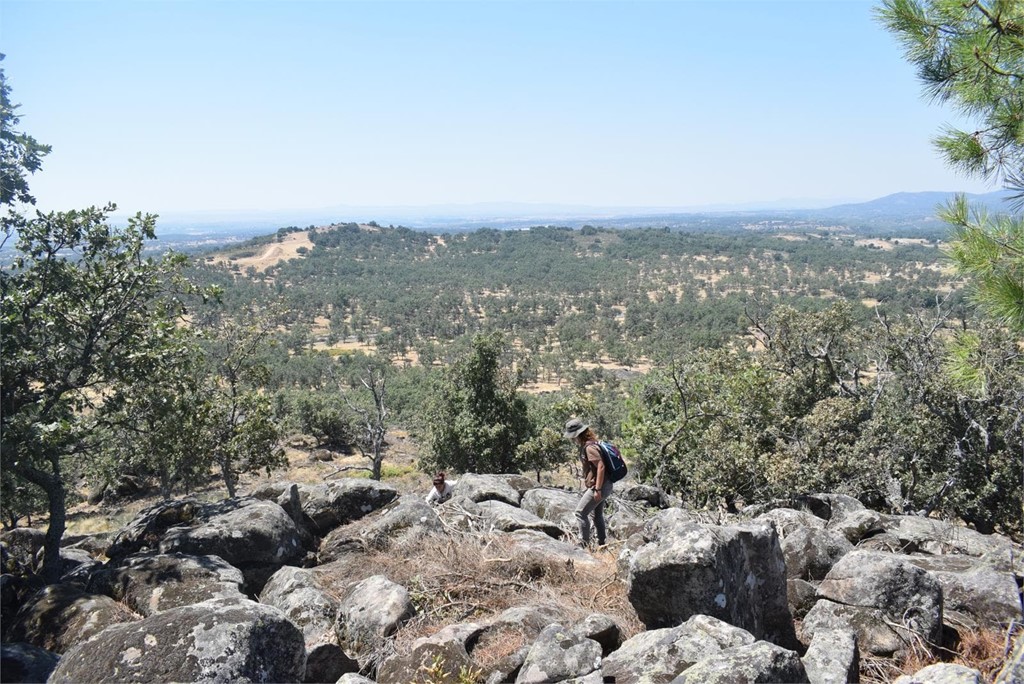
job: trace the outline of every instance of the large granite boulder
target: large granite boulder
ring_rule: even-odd
[[[564,533],[560,527],[533,514],[519,507],[510,505],[498,500],[485,500],[477,504],[478,509],[488,522],[491,528],[505,532],[511,532],[522,529],[539,531],[556,539],[562,538]]]
[[[138,614],[148,616],[166,609],[197,603],[216,598],[243,599],[244,578],[242,572],[216,555],[194,556],[182,554],[163,554],[143,553],[127,557],[116,564],[110,563],[92,574],[88,587],[89,592],[105,595],[125,604]]]
[[[941,556],[902,556],[906,561],[929,572],[942,586],[944,615],[956,614],[962,622],[972,623],[978,626],[1000,629],[1021,615],[1020,595],[1016,580],[1011,572],[998,570],[982,560],[962,555]]]
[[[63,654],[77,644],[87,640],[112,625],[139,620],[140,616],[134,613],[123,605],[106,596],[85,593],[77,585],[55,584],[46,587],[28,599],[16,615],[12,624],[6,627],[8,641],[28,643],[58,654]]]
[[[765,523],[748,523],[731,527],[703,525],[673,520],[664,511],[653,519],[645,534],[646,544],[637,550],[630,560],[627,584],[628,597],[639,617],[649,629],[677,625],[695,615],[708,615],[750,631],[757,639],[765,639],[783,646],[795,645],[796,639],[787,599],[786,568],[775,527]]]
[[[870,551],[855,551],[841,558],[818,587],[819,596],[846,607],[881,611],[882,623],[902,639],[914,633],[932,643],[941,643],[943,615],[943,597],[941,585],[933,575],[911,563],[906,557]],[[862,645],[877,653],[870,645],[872,641],[862,630],[857,634]],[[813,635],[814,623],[811,616],[823,602],[819,602],[804,620],[805,632],[810,621]]]
[[[444,528],[436,510],[417,495],[405,495],[361,519],[335,528],[322,540],[317,556],[320,563],[332,562],[352,553],[375,548],[382,549],[411,537],[419,537],[442,532]]]
[[[343,674],[359,671],[358,663],[345,655],[334,628],[340,601],[321,587],[314,571],[290,566],[285,566],[276,572],[268,581],[260,595],[260,602],[278,609],[302,631],[306,649],[306,666],[304,682],[336,682]]]
[[[853,550],[853,546],[845,537],[822,528],[802,527],[790,531],[782,541],[781,546],[785,560],[788,579],[822,580],[841,557]]]
[[[559,489],[536,488],[530,490],[524,494],[520,505],[523,509],[537,516],[553,523],[565,530],[575,530],[577,526],[574,512],[580,498],[579,494]]]
[[[962,665],[950,663],[937,663],[925,667],[919,670],[912,675],[904,675],[895,679],[893,684],[984,684],[985,680],[980,671]]]
[[[22,527],[17,527],[0,534],[0,543],[5,553],[5,564],[12,564],[12,567],[3,567],[3,572],[11,572],[16,569],[22,569],[31,571],[36,569],[36,559],[45,542],[46,531],[40,528]]]
[[[795,652],[765,641],[758,641],[754,643],[733,647],[698,662],[685,670],[680,676],[673,680],[673,684],[731,684],[735,682],[784,682],[788,684],[808,683],[809,679],[799,655]]]
[[[112,626],[88,641],[79,644],[63,656],[49,681],[54,684],[89,682],[200,682],[301,682],[305,669],[305,648],[301,632],[276,608],[245,600],[215,599],[157,613],[141,621]]]
[[[511,542],[513,549],[520,561],[531,564],[542,570],[546,567],[573,565],[577,567],[600,567],[602,562],[582,549],[570,543],[554,539],[549,535],[533,530],[521,529],[505,535]]]
[[[116,536],[108,550],[108,556],[116,561],[144,550],[156,550],[164,554],[175,553],[197,556],[216,555],[243,572],[249,592],[258,593],[266,579],[281,566],[299,561],[306,554],[302,542],[302,533],[292,518],[277,503],[251,498],[238,498],[210,504],[186,500],[160,504],[143,512]]]
[[[788,508],[775,508],[758,516],[753,520],[770,522],[775,525],[781,539],[785,539],[793,532],[804,529],[825,529],[826,521],[807,511]]]
[[[1019,576],[1024,574],[1024,547],[1000,535],[986,535],[969,528],[944,521],[920,516],[889,516],[881,521],[885,531],[897,539],[901,549],[911,549],[932,555],[959,554],[979,558],[998,570],[1011,571]]]
[[[3,643],[0,647],[0,680],[6,684],[27,683],[45,683],[55,668],[59,660],[59,656],[51,652],[33,645],[24,643]]]
[[[734,647],[756,643],[755,637],[747,631],[708,616],[696,615],[681,625],[670,628],[654,629],[642,632],[624,642],[620,648],[605,658],[601,667],[602,674],[619,684],[660,684],[673,681],[677,676],[696,663]]]
[[[352,586],[340,603],[335,629],[343,649],[349,657],[359,662],[362,671],[381,658],[381,650],[387,637],[391,636],[402,625],[414,616],[416,612],[408,590],[380,575],[374,575]]]
[[[601,665],[602,648],[597,642],[568,630],[556,623],[544,629],[530,648],[524,663],[516,679],[516,684],[544,684],[548,682],[558,682],[584,676],[596,671]]]
[[[429,637],[417,639],[408,653],[396,654],[383,662],[377,672],[377,683],[382,684],[406,684],[423,679],[425,674],[430,671],[434,678],[444,681],[457,681],[461,671],[472,669],[472,662],[468,651],[471,643],[475,641],[484,630],[484,626],[476,623],[461,623],[447,626]]]
[[[839,684],[859,681],[859,652],[855,633],[850,630],[820,630],[813,638],[802,660],[808,677],[813,684]]]
[[[828,522],[827,529],[843,536],[852,544],[857,544],[873,534],[884,531],[882,514],[868,509],[851,510],[841,517],[832,519]]]
[[[318,535],[323,536],[336,527],[359,519],[383,507],[398,498],[398,491],[393,487],[371,479],[353,478],[346,478],[312,486],[299,485],[299,496],[303,513],[311,519]],[[289,494],[285,490],[279,497],[284,497]]]
[[[466,473],[461,476],[457,482],[456,489],[459,496],[464,496],[478,503],[485,501],[501,501],[510,505],[519,507],[520,503],[520,492],[514,487],[509,482],[505,477],[496,475],[485,475]]]

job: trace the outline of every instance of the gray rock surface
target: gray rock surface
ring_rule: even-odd
[[[427,679],[429,674],[435,679],[441,678],[445,681],[456,681],[464,667],[467,671],[473,668],[469,653],[469,648],[487,628],[483,625],[478,623],[456,623],[442,628],[432,635],[415,640],[409,652],[395,655],[384,661],[378,670],[377,679],[380,684],[400,684]]]
[[[75,585],[55,584],[46,587],[29,598],[19,611],[11,625],[5,625],[8,641],[28,643],[57,654],[63,654],[77,644],[87,640],[112,625],[139,620],[140,616],[134,613],[121,604],[106,596],[86,593]]]
[[[998,629],[1021,616],[1020,596],[1016,580],[1011,572],[995,569],[983,560],[961,555],[942,556],[905,556],[906,561],[927,571],[937,579],[942,588],[944,612],[955,611],[961,616],[968,615],[979,625]]]
[[[892,516],[882,519],[885,530],[899,540],[901,547],[935,555],[950,554],[960,554],[980,558],[997,570],[1012,571],[1019,575],[1024,575],[1024,548],[999,535],[985,535],[969,528],[943,521],[919,516]]]
[[[21,683],[45,683],[60,660],[57,654],[27,643],[3,643],[0,647],[0,681],[10,684]]]
[[[347,655],[360,663],[361,669],[377,658],[386,638],[393,634],[400,626],[416,614],[408,590],[380,575],[375,575],[353,585],[340,603],[335,629],[342,647]]]
[[[311,570],[285,566],[276,572],[269,580],[260,595],[260,602],[278,609],[302,631],[307,655],[304,682],[333,682],[346,673],[359,671],[358,664],[344,653],[334,628],[340,601],[324,590],[317,581],[316,574]]]
[[[787,581],[787,600],[791,613],[795,619],[799,619],[803,618],[818,600],[817,591],[817,587],[813,584],[801,579],[791,579]]]
[[[807,528],[820,530],[825,528],[827,521],[806,511],[787,508],[777,508],[764,512],[753,520],[770,522],[774,524],[781,540],[786,539],[789,535],[796,531]]]
[[[882,516],[877,512],[867,509],[859,509],[850,511],[841,517],[832,519],[828,522],[827,529],[841,535],[853,544],[857,544],[871,533],[882,530]]]
[[[912,641],[909,630],[895,627],[898,623],[893,623],[883,609],[840,604],[826,599],[820,599],[803,619],[801,626],[802,641],[809,644],[820,632],[852,630],[856,633],[858,647],[861,653],[875,656],[888,657],[900,652]]]
[[[579,494],[559,489],[537,488],[530,490],[524,494],[520,505],[523,509],[532,513],[537,516],[553,523],[566,530],[572,531],[577,527],[574,512],[580,498]]]
[[[995,684],[1019,684],[1024,681],[1024,630],[1018,630],[1012,650],[1007,661],[998,673],[995,679]]]
[[[751,632],[755,637],[785,646],[796,645],[796,639],[787,599],[786,568],[775,528],[769,524],[755,522],[730,527],[680,523],[667,518],[667,510],[653,519],[644,537],[649,541],[631,558],[627,584],[628,596],[640,619],[649,628],[676,625],[694,615],[710,615]]]
[[[912,675],[904,675],[897,678],[893,684],[984,684],[984,679],[978,670],[960,665],[948,663],[937,663],[923,668]]]
[[[818,587],[819,596],[844,605],[881,611],[886,624],[898,630],[908,630],[919,635],[931,643],[940,643],[943,618],[943,599],[942,588],[934,576],[909,562],[906,557],[868,551],[855,551],[841,558]],[[862,643],[870,643],[869,639],[862,639]]]
[[[823,580],[835,563],[855,547],[843,536],[821,528],[802,527],[791,531],[781,542],[781,546],[785,560],[788,579]]]
[[[195,556],[217,555],[243,572],[247,585],[246,590],[257,594],[266,580],[280,566],[298,561],[305,555],[302,539],[303,534],[289,515],[277,503],[248,497],[244,497],[213,503],[204,503],[188,499],[160,504],[144,511],[115,536],[107,555],[115,562],[144,550],[155,550],[165,554],[178,553]]]
[[[359,519],[379,509],[398,498],[399,492],[393,487],[370,479],[356,478],[346,478],[312,486],[300,485],[299,490],[300,503],[303,511],[313,523],[317,534],[323,536],[336,527]],[[287,496],[287,491],[283,491],[280,497]]]
[[[477,504],[478,509],[487,520],[492,528],[504,532],[513,532],[521,529],[538,531],[556,539],[561,539],[564,531],[557,525],[541,518],[521,508],[496,500],[485,500]]]
[[[503,502],[516,507],[520,506],[520,492],[514,487],[502,476],[466,473],[459,478],[455,487],[457,495],[466,497],[477,503],[494,500]]]
[[[549,682],[558,682],[586,675],[597,670],[601,663],[602,648],[597,642],[566,629],[562,625],[554,624],[544,629],[530,648],[525,661],[516,679],[516,684],[543,684]]]
[[[512,542],[515,552],[520,553],[522,559],[536,564],[540,567],[553,565],[558,566],[565,566],[570,563],[578,567],[597,567],[601,566],[601,561],[582,549],[563,541],[556,540],[544,533],[533,530],[518,530],[507,535]]]
[[[620,647],[622,642],[621,630],[612,617],[607,615],[596,613],[588,616],[581,622],[573,624],[568,628],[575,634],[593,640],[600,644],[602,648],[602,656],[606,656]]]
[[[696,615],[677,627],[648,630],[640,633],[624,642],[620,648],[604,659],[600,670],[607,677],[614,677],[615,684],[658,684],[669,682],[694,664],[730,648],[754,643],[756,639],[749,632],[708,616]]]
[[[160,612],[139,622],[116,625],[105,630],[94,638],[78,645],[62,657],[49,681],[54,684],[90,682],[297,682],[302,680],[305,667],[305,649],[301,633],[278,609],[249,601],[214,600]]]
[[[92,574],[88,587],[89,592],[105,595],[125,604],[138,614],[146,616],[168,609],[196,603],[215,598],[244,599],[243,587],[245,581],[241,572],[216,555],[194,556],[182,554],[162,554],[144,553],[127,557],[117,564],[109,564]]]
[[[802,660],[807,676],[811,684],[842,684],[859,681],[859,654],[855,632],[848,630],[822,630],[815,634]]]
[[[788,684],[807,683],[809,681],[798,653],[764,641],[759,641],[751,644],[734,647],[695,663],[674,680],[672,684],[732,684],[738,682],[784,682]]]

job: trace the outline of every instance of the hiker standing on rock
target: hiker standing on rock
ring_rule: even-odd
[[[612,492],[612,482],[606,475],[606,470],[596,435],[591,428],[577,417],[566,422],[564,436],[574,441],[578,447],[583,473],[583,482],[586,489],[575,510],[575,515],[578,521],[581,544],[585,549],[589,544],[591,527],[589,517],[593,514],[593,526],[596,532],[598,546],[603,546],[606,541],[606,530],[604,516],[605,502]]]

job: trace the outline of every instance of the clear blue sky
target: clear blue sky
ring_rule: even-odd
[[[0,49],[24,130],[54,148],[30,184],[42,208],[65,209],[115,201],[127,212],[312,209],[342,205],[427,205],[486,202],[679,207],[798,199],[822,202],[868,199],[899,191],[995,189],[948,171],[929,143],[944,123],[956,123],[952,110],[927,101],[895,41],[872,17],[873,3],[848,1],[670,2],[75,2],[0,0]]]

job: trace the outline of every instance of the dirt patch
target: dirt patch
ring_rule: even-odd
[[[221,255],[214,258],[213,263],[220,265],[237,265],[244,273],[250,266],[261,273],[270,267],[291,259],[303,257],[299,249],[312,250],[314,244],[310,241],[308,231],[301,231],[285,235],[282,240],[263,247],[258,255],[245,257],[232,257],[228,255]]]

